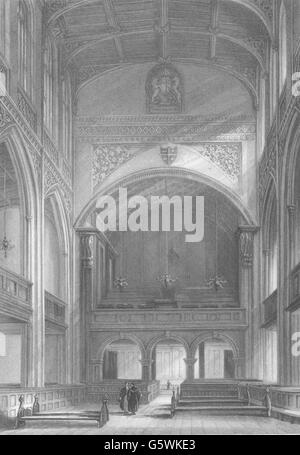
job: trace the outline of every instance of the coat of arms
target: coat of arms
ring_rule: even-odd
[[[146,85],[147,107],[148,113],[179,113],[182,109],[183,88],[181,78],[178,72],[171,64],[164,63],[155,66],[148,75]]]
[[[163,161],[168,165],[170,165],[176,160],[177,156],[177,146],[171,146],[167,145],[169,146],[161,146],[160,149],[160,154]]]

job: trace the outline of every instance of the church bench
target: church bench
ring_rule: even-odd
[[[43,421],[47,422],[60,421],[93,421],[97,422],[99,428],[105,425],[109,419],[109,411],[107,405],[108,399],[103,399],[101,408],[99,411],[91,410],[84,411],[56,412],[49,412],[43,413],[39,412],[39,407],[38,398],[35,394],[33,406],[28,408],[24,408],[24,397],[22,394],[19,398],[19,403],[20,403],[16,420],[16,428],[24,427],[27,422]]]

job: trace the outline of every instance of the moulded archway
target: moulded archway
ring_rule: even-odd
[[[149,372],[151,380],[159,380],[163,388],[169,381],[173,386],[181,383],[185,379],[187,378],[188,366],[187,360],[190,359],[190,348],[188,342],[181,336],[172,333],[158,336],[149,341],[146,351],[149,364]]]
[[[139,181],[145,181],[157,177],[175,177],[194,181],[212,188],[226,197],[239,212],[243,219],[243,223],[251,225],[256,225],[253,217],[237,194],[218,182],[202,174],[181,168],[176,167],[170,168],[161,167],[163,168],[158,168],[148,169],[133,173],[122,178],[108,185],[104,184],[98,187],[97,190],[90,200],[81,211],[74,224],[75,228],[84,227],[88,217],[94,209],[99,196],[112,194],[118,187],[126,187]]]
[[[191,345],[191,356],[195,359],[194,374],[195,378],[216,379],[220,379],[224,378],[231,379],[235,378],[239,373],[238,369],[239,365],[239,350],[236,344],[232,338],[225,334],[211,334],[201,335],[194,340]]]

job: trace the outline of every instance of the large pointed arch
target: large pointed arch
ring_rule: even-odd
[[[33,281],[33,265],[35,260],[33,248],[37,219],[41,209],[38,177],[34,167],[33,159],[28,147],[19,131],[17,127],[11,126],[3,132],[0,138],[0,142],[6,146],[14,167],[17,179],[21,205],[22,230],[24,239],[22,274],[31,281]]]
[[[224,195],[233,205],[239,212],[244,219],[245,224],[256,225],[254,218],[245,206],[237,194],[226,187],[222,184],[202,174],[182,168],[176,167],[172,168],[156,168],[135,172],[120,179],[108,185],[104,184],[98,187],[97,191],[81,211],[74,224],[75,229],[83,227],[88,217],[94,208],[97,200],[99,196],[111,194],[117,187],[123,187],[142,180],[150,179],[154,177],[179,177],[179,178],[192,180],[206,185],[214,189]]]

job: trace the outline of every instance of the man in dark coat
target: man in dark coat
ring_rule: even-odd
[[[139,406],[139,402],[141,397],[141,394],[137,387],[132,383],[130,388],[128,392],[128,409],[130,413],[135,414],[136,414],[137,411]]]
[[[124,387],[120,390],[119,400],[120,404],[120,408],[124,411],[124,414],[128,414],[129,409],[128,408],[128,396],[130,387],[128,382],[126,382]]]

